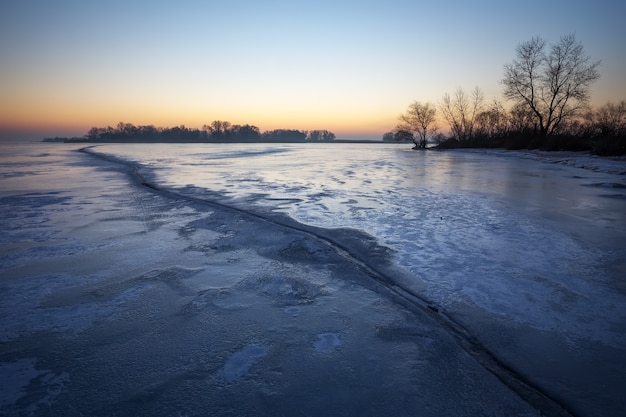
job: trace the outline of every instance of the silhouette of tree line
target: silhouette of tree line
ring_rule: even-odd
[[[468,94],[461,88],[457,89],[452,96],[446,93],[438,104],[414,101],[399,119],[399,123],[394,130],[383,135],[383,141],[413,141],[416,149],[425,149],[428,142],[435,142],[439,148],[482,147],[517,149],[530,149],[588,151],[601,155],[626,155],[626,102],[610,103],[595,109],[588,104],[590,98],[589,89],[591,84],[599,78],[599,61],[592,61],[584,53],[582,44],[575,39],[574,35],[566,35],[549,47],[543,39],[536,37],[517,46],[515,60],[504,67],[504,78],[500,81],[504,88],[504,98],[513,104],[508,108],[498,100],[486,105],[482,91],[477,87]],[[450,129],[447,135],[438,132],[437,114]]]
[[[171,143],[236,142],[326,142],[335,140],[335,134],[327,130],[317,130],[305,131],[290,129],[279,129],[261,132],[259,128],[248,124],[242,125],[232,124],[227,121],[216,120],[200,129],[187,128],[183,125],[174,127],[162,128],[153,125],[135,126],[134,124],[121,122],[115,127],[92,127],[85,136],[69,138],[57,137],[44,139],[45,142],[138,142],[154,143],[156,142]]]

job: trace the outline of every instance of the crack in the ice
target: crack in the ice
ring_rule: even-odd
[[[563,404],[545,392],[500,359],[459,323],[454,320],[433,302],[400,285],[387,275],[379,271],[355,254],[347,247],[329,237],[316,232],[317,228],[299,223],[295,220],[284,217],[265,215],[215,201],[179,194],[159,187],[149,182],[140,173],[140,164],[98,153],[93,151],[95,145],[79,149],[79,151],[129,168],[128,173],[142,186],[160,195],[175,199],[181,199],[191,202],[237,213],[257,220],[304,234],[327,245],[346,261],[353,265],[397,297],[405,307],[416,308],[426,313],[455,339],[461,348],[486,370],[495,376],[505,385],[546,417],[576,417],[576,415]]]

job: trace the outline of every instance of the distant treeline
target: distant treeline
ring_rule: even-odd
[[[204,125],[201,129],[188,128],[183,125],[174,127],[162,128],[151,125],[137,126],[130,123],[121,122],[115,127],[92,127],[85,136],[68,138],[64,137],[44,138],[43,142],[106,142],[153,143],[157,142],[168,143],[175,143],[232,142],[237,143],[244,142],[328,142],[336,140],[335,134],[327,130],[317,130],[305,131],[290,129],[278,129],[264,132],[260,132],[259,128],[248,124],[242,125],[232,124],[226,121],[215,121],[208,125]]]

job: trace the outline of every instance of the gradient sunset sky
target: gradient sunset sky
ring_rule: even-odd
[[[502,98],[503,65],[513,60],[516,45],[539,35],[551,43],[573,32],[593,60],[601,60],[601,79],[592,86],[592,104],[597,105],[626,99],[626,1],[457,1],[349,0],[273,1],[269,0],[179,1],[3,0],[0,6],[0,139],[38,139],[51,136],[83,135],[92,126],[114,126],[121,121],[141,125],[200,127],[216,119],[256,125],[263,131],[280,128],[333,130],[339,138],[379,138],[397,124],[397,118],[413,100],[439,102],[443,93],[480,86],[488,101]]]

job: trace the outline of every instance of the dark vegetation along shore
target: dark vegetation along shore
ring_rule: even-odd
[[[400,122],[394,130],[385,134],[383,141],[414,141],[416,149],[425,149],[429,143],[435,143],[440,148],[491,148],[590,151],[598,155],[626,155],[626,101],[606,104],[598,108],[593,108],[589,105],[591,84],[599,78],[599,61],[593,61],[584,53],[582,44],[572,35],[566,35],[549,47],[543,39],[536,37],[517,46],[515,59],[504,67],[504,75],[500,82],[504,88],[504,99],[511,104],[508,108],[496,98],[491,104],[486,104],[482,90],[477,87],[469,93],[460,88],[451,95],[446,93],[438,104],[414,101],[400,118]],[[450,130],[448,135],[438,133],[439,127],[436,123],[442,119]]]

